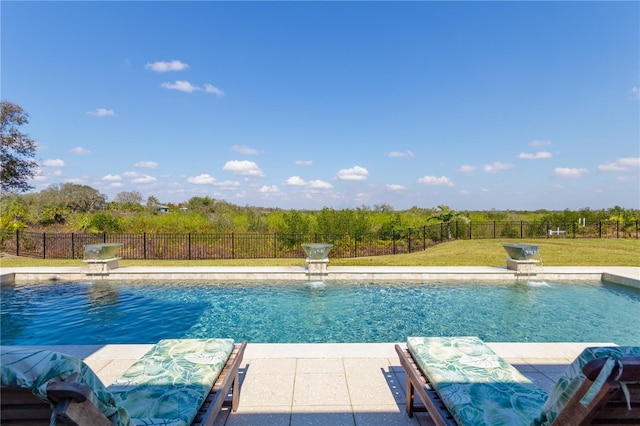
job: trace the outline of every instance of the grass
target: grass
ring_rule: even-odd
[[[507,254],[501,243],[517,243],[538,245],[544,266],[633,266],[640,267],[640,240],[634,239],[570,239],[558,238],[538,240],[461,240],[449,242],[431,247],[426,250],[409,254],[339,259],[330,259],[330,265],[341,266],[505,266]],[[199,260],[189,261],[167,260],[120,260],[120,266],[306,266],[305,260],[301,258],[279,259]],[[48,266],[83,266],[82,261],[78,259],[72,260],[40,259],[8,257],[3,256],[0,262],[1,267]]]

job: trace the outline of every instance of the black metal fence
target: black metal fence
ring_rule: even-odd
[[[458,221],[385,233],[372,233],[353,235],[297,235],[266,233],[146,234],[122,233],[107,234],[85,233],[45,233],[22,231],[5,231],[0,234],[0,248],[3,253],[28,257],[56,259],[81,259],[84,255],[84,245],[100,243],[124,243],[119,255],[125,259],[170,260],[285,258],[297,258],[304,257],[303,243],[333,243],[331,257],[342,258],[411,253],[445,241],[457,239],[580,238],[625,238],[638,239],[640,235],[639,221],[627,222],[601,221],[590,224],[511,221],[477,222]]]

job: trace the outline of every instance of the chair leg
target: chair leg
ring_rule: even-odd
[[[406,411],[409,418],[413,417],[414,407],[414,398],[415,394],[413,384],[408,374],[406,374]]]
[[[239,402],[239,373],[236,372],[233,380],[232,387],[232,405],[231,403],[232,412],[236,412],[238,408]]]

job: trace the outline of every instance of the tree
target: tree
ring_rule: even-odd
[[[70,183],[55,184],[40,192],[41,203],[44,205],[55,205],[63,207],[72,213],[84,213],[101,211],[105,209],[106,203],[106,196],[105,196],[89,186]]]
[[[0,229],[13,231],[27,228],[27,218],[28,214],[27,207],[17,198],[14,199],[4,198],[0,204]]]
[[[137,191],[123,191],[116,194],[115,201],[120,204],[136,204],[140,205],[143,200],[141,193]]]
[[[155,211],[156,207],[161,204],[160,203],[159,200],[154,196],[150,196],[147,198],[146,207],[149,209]]]
[[[0,189],[2,194],[16,192],[25,192],[33,188],[28,181],[35,176],[38,165],[34,158],[37,143],[19,130],[20,126],[27,125],[29,116],[16,104],[6,101],[1,101],[0,134],[1,138],[0,153],[1,168],[0,173]]]
[[[445,205],[438,206],[439,212],[429,217],[426,221],[437,220],[443,223],[446,229],[448,240],[452,239],[451,227],[451,223],[457,220],[462,220],[469,223],[469,218],[461,213],[455,211],[449,207]]]

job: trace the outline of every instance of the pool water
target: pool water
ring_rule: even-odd
[[[622,345],[640,345],[640,290],[606,283],[586,282],[432,283],[225,283],[164,281],[155,283],[97,282],[3,285],[1,292],[1,344],[8,345],[154,343],[163,338],[198,337],[225,337],[257,343],[364,342],[399,342],[411,335],[445,336],[474,335],[490,342],[612,342]]]

